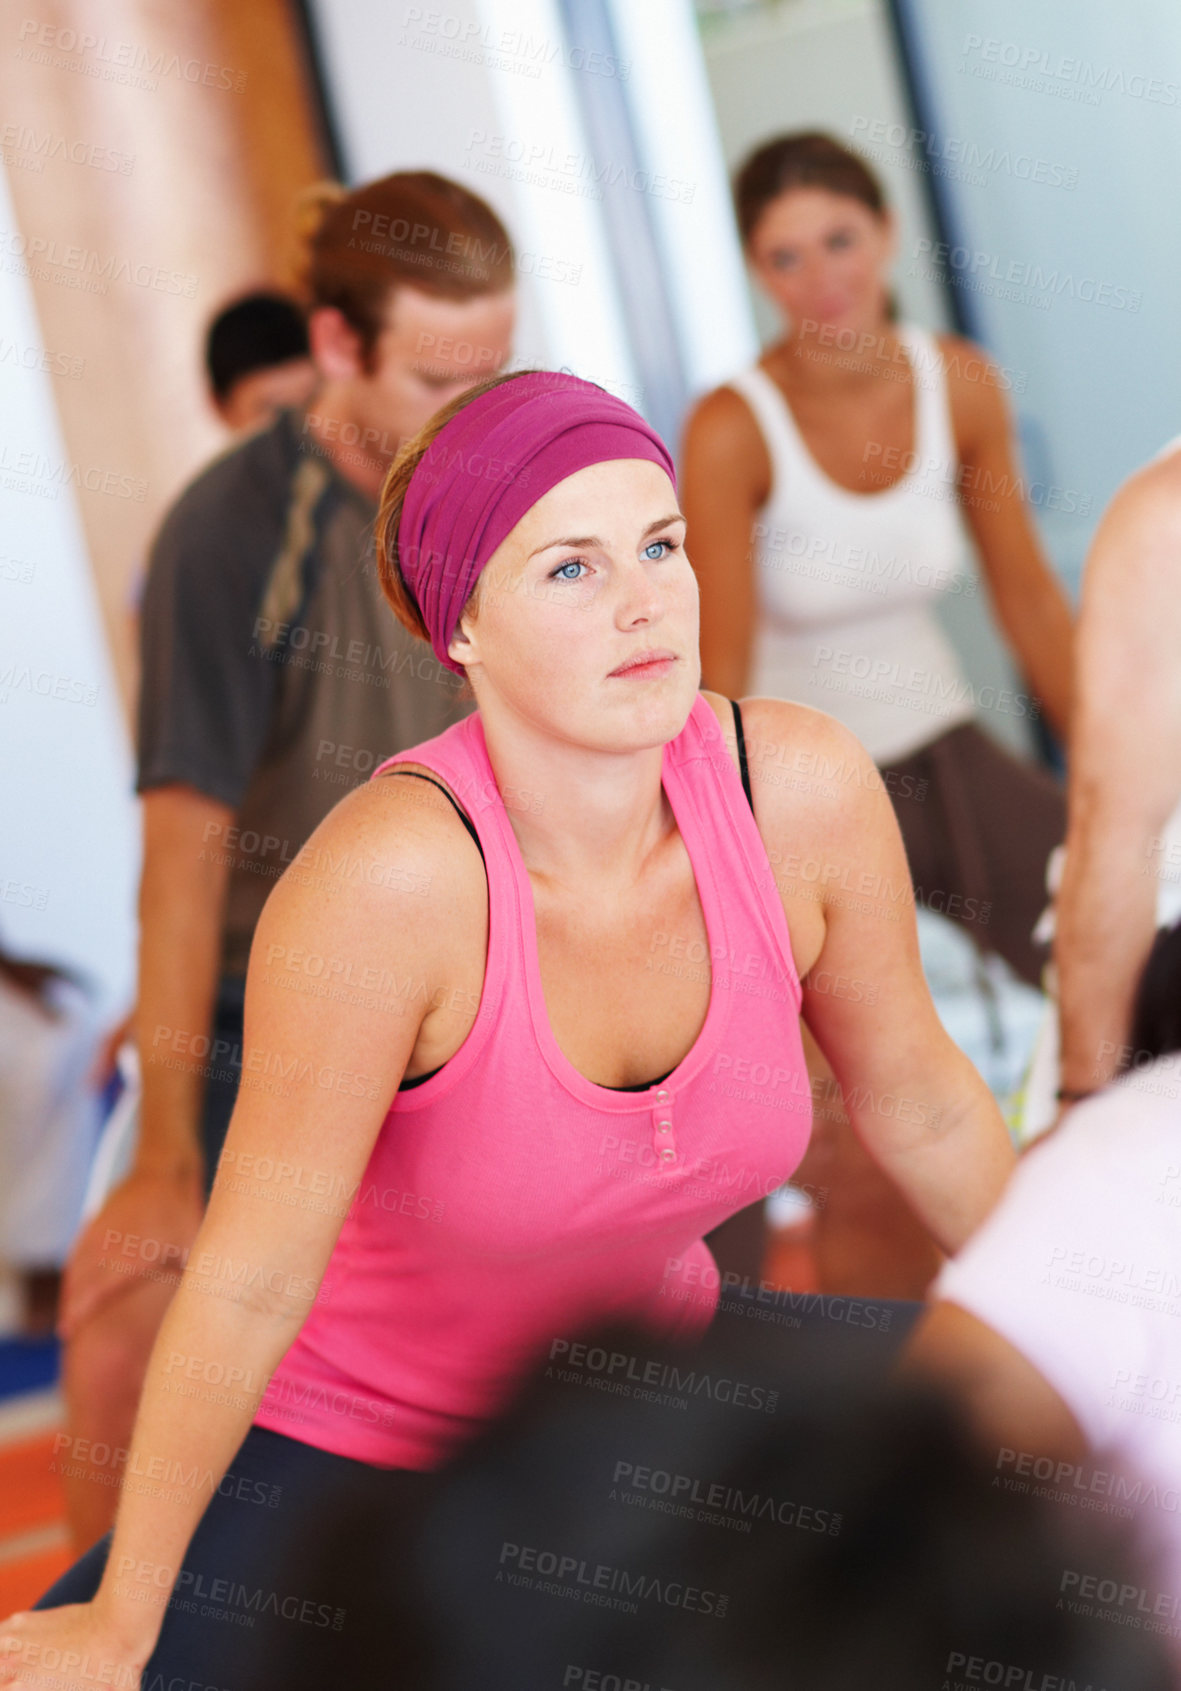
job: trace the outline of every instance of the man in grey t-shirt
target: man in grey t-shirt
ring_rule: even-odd
[[[296,859],[316,826],[347,789],[364,779],[383,758],[438,734],[472,708],[462,678],[445,668],[398,624],[380,590],[372,551],[373,501],[334,467],[310,431],[308,413],[284,411],[275,424],[208,468],[174,505],[154,545],[143,607],[138,790],[146,793],[180,781],[231,809],[233,823],[212,819],[202,831],[199,860],[222,865],[228,878],[219,967],[223,981],[243,982],[254,928],[273,883]]]
[[[309,340],[321,382],[305,413],[291,411],[217,460],[183,493],[166,518],[152,552],[143,606],[138,789],[145,799],[137,1035],[143,1079],[139,1140],[132,1169],[79,1239],[67,1270],[62,1309],[69,1430],[79,1451],[127,1448],[147,1355],[199,1221],[237,1088],[245,969],[258,914],[279,873],[306,853],[307,837],[334,803],[381,760],[440,732],[468,710],[457,678],[404,632],[382,599],[374,568],[371,528],[382,483],[395,452],[450,398],[498,368],[509,355],[513,321],[513,254],[506,231],[484,201],[434,173],[408,171],[332,197],[308,246]],[[69,1465],[67,1494],[75,1543],[85,1549],[109,1524],[115,1500],[108,1475],[83,1455]]]

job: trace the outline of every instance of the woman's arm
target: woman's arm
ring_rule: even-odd
[[[1165,858],[1163,830],[1181,795],[1181,457],[1173,455],[1136,473],[1117,493],[1098,527],[1085,568],[1079,621],[1077,710],[1069,789],[1069,814],[1063,879],[1057,902],[1055,953],[1061,1021],[1061,1083],[1073,1091],[1094,1090],[1114,1077],[1129,1035],[1136,985],[1152,942],[1160,878],[1178,872]]]
[[[1003,396],[1005,382],[998,367],[976,345],[944,335],[939,344],[948,360],[948,394],[960,460],[960,502],[980,556],[996,617],[1051,725],[1065,746],[1070,730],[1072,661],[1072,618],[1068,599],[1044,554],[1027,507],[1011,418]]]
[[[823,713],[783,701],[754,699],[743,702],[756,814],[777,880],[804,989],[802,1015],[837,1077],[851,1122],[872,1156],[903,1193],[944,1251],[956,1251],[993,1206],[1015,1161],[998,1108],[982,1078],[940,1023],[922,974],[910,874],[892,805],[876,768],[856,737]],[[775,780],[785,766],[809,772],[802,781]]]
[[[1087,1447],[1083,1433],[1064,1400],[1021,1351],[988,1324],[955,1303],[940,1299],[929,1308],[908,1340],[902,1366],[934,1380],[959,1398],[981,1439],[998,1447],[998,1473],[1004,1454],[1077,1461],[1084,1457]],[[1018,1470],[1011,1466],[1007,1478]]]
[[[679,496],[687,522],[687,547],[698,580],[701,604],[700,645],[704,686],[730,698],[739,697],[747,685],[757,614],[751,526],[770,492],[771,466],[761,432],[745,401],[732,389],[720,388],[700,402],[689,419],[683,448]]]
[[[271,1374],[290,1346],[315,1299],[325,1267],[436,988],[456,894],[453,843],[430,808],[412,802],[407,783],[390,781],[363,787],[336,806],[271,894],[255,933],[247,981],[242,1082],[208,1210],[152,1352],[128,1463],[128,1473],[160,1483],[124,1486],[104,1577],[93,1603],[19,1617],[0,1630],[0,1649],[76,1648],[80,1636],[140,1669],[152,1651],[175,1578],[195,1527],[246,1434]],[[394,970],[426,988],[400,996],[381,993],[379,1009],[357,991],[314,996],[305,989],[322,981],[390,981]],[[329,1195],[307,1208],[292,1198],[307,1191]]]

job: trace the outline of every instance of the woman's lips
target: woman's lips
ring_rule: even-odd
[[[677,660],[676,654],[663,650],[639,655],[637,660],[610,672],[610,678],[653,678],[668,672]]]

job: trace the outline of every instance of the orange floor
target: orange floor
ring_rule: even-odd
[[[0,1616],[29,1606],[73,1560],[68,1540],[60,1481],[52,1469],[55,1427],[0,1444]]]
[[[763,1276],[777,1287],[798,1292],[816,1292],[819,1287],[811,1245],[811,1226],[806,1221],[791,1228],[772,1231]]]

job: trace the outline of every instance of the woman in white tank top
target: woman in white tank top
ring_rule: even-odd
[[[893,795],[920,902],[960,923],[981,949],[997,950],[1025,980],[1038,984],[1043,958],[1030,937],[1044,899],[1045,858],[1064,833],[1063,801],[1056,781],[1005,752],[973,722],[985,710],[1047,720],[1065,741],[1069,714],[1071,619],[1066,597],[1040,551],[1025,505],[1002,389],[1009,381],[973,343],[891,321],[887,282],[895,235],[879,184],[858,156],[824,135],[804,134],[771,141],[748,158],[735,183],[740,228],[756,278],[785,316],[785,334],[759,361],[700,402],[688,423],[683,477],[690,550],[702,591],[702,668],[706,683],[729,693],[787,697],[835,715],[864,743]],[[961,513],[973,532],[996,615],[1030,687],[974,690],[932,609],[939,594],[974,595],[978,587],[964,556]]]
[[[1069,718],[1071,619],[1066,597],[1045,561],[1029,520],[1002,392],[1009,379],[972,343],[893,322],[887,290],[895,230],[879,184],[860,158],[823,134],[803,134],[774,140],[750,156],[735,182],[740,230],[756,279],[784,316],[784,334],[754,366],[705,398],[690,417],[683,456],[682,491],[690,554],[700,582],[703,683],[728,694],[785,696],[836,716],[866,745],[894,801],[918,902],[956,921],[981,950],[996,950],[1028,982],[1039,984],[1046,953],[1031,937],[1044,902],[1045,861],[1066,830],[1063,796],[1050,775],[1009,755],[974,723],[983,709],[1046,718],[1064,741]],[[833,1199],[815,1214],[815,1257],[825,1291],[920,1297],[935,1264],[929,1249],[875,1171],[837,1108],[828,1107],[800,1175],[829,1189]],[[974,533],[993,607],[1029,689],[974,693],[932,610],[939,593],[974,594],[977,581],[965,569],[961,514]],[[796,790],[805,815],[810,792],[842,781],[844,769],[814,769],[790,745],[780,749],[777,779]],[[814,1056],[813,1085],[833,1095],[822,1061]]]
[[[976,582],[957,567],[962,550],[954,482],[957,459],[938,344],[922,329],[899,326],[894,329],[913,381],[915,424],[914,467],[879,493],[857,493],[832,480],[812,455],[781,387],[759,364],[731,379],[728,386],[742,396],[758,425],[773,468],[770,494],[753,527],[760,611],[751,663],[750,691],[808,702],[837,716],[855,733],[879,764],[889,764],[975,713],[957,655],[932,614],[931,603],[941,591],[973,591]]]

